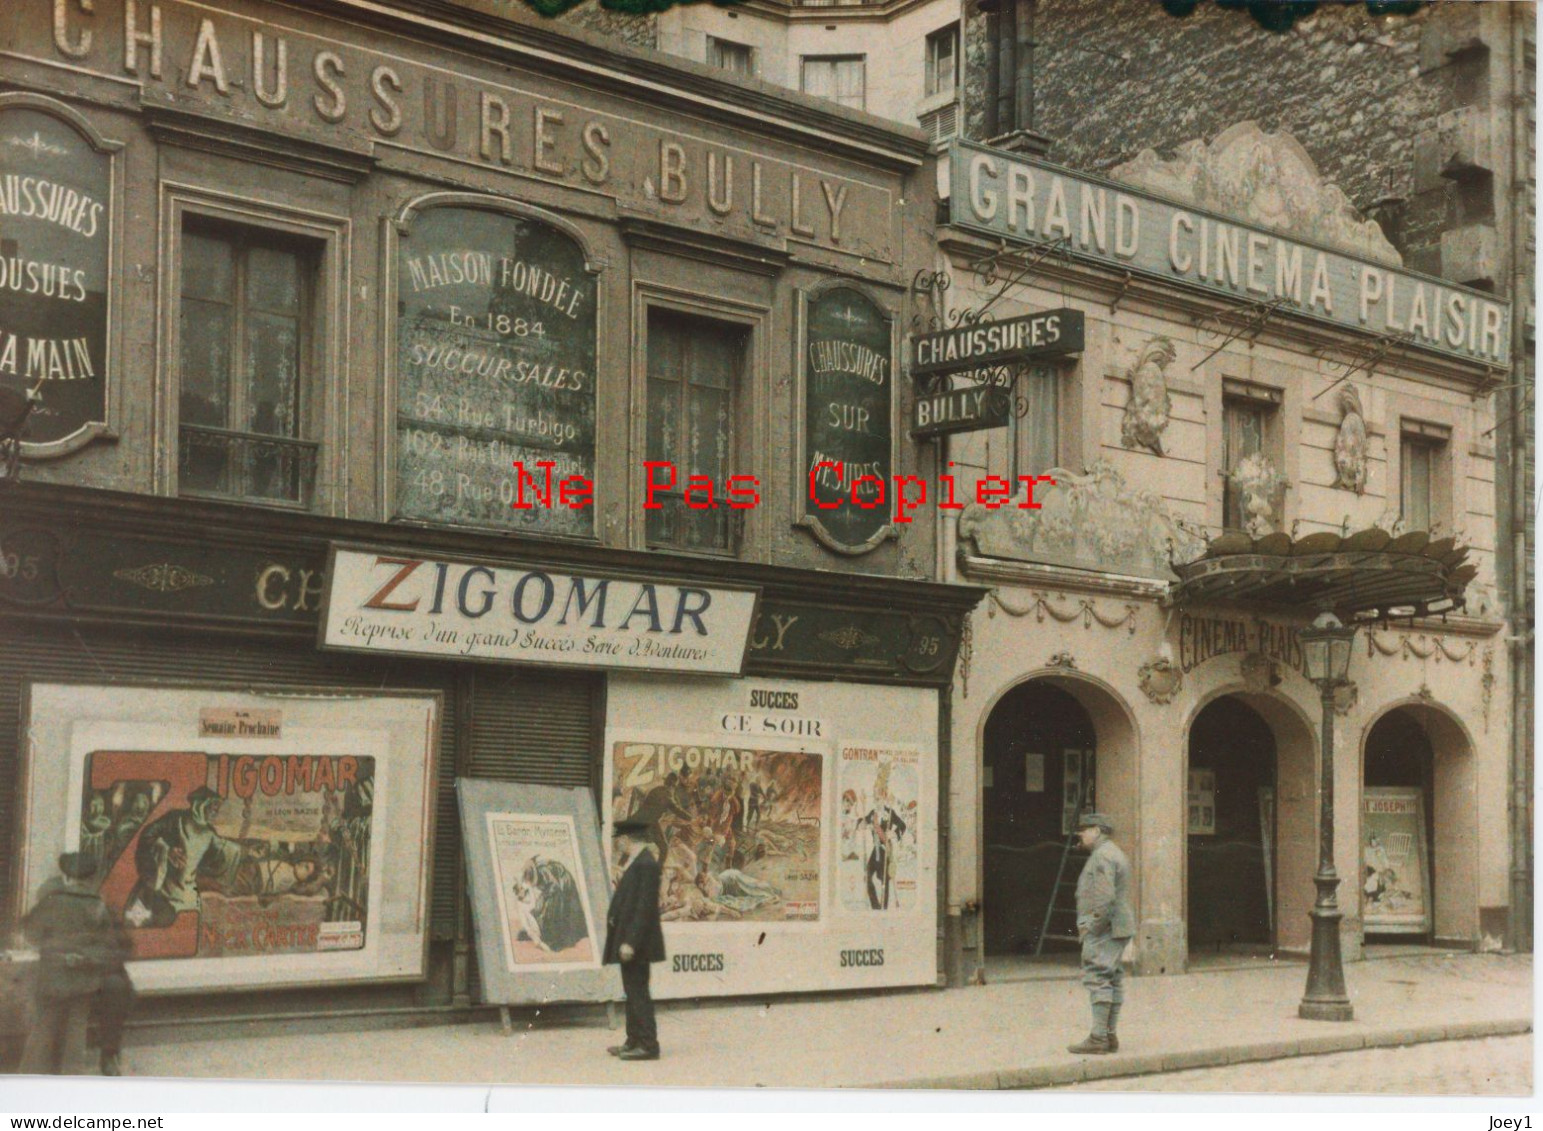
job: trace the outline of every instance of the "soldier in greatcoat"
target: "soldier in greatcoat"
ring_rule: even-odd
[[[649,989],[651,964],[666,959],[660,916],[661,862],[657,857],[651,822],[624,819],[613,826],[614,839],[624,858],[624,870],[610,901],[603,963],[619,964],[626,1001],[626,1042],[607,1051],[623,1060],[658,1060],[660,1053],[654,1008]]]
[[[1082,982],[1089,992],[1092,1012],[1092,1028],[1087,1038],[1067,1050],[1079,1054],[1105,1054],[1118,1051],[1117,1024],[1124,997],[1122,955],[1136,928],[1130,900],[1130,865],[1123,851],[1112,841],[1112,821],[1105,814],[1087,812],[1078,818],[1077,830],[1083,847],[1092,852],[1078,879],[1076,891],[1077,924],[1081,945]]]
[[[29,1074],[59,1074],[63,1068],[65,1039],[73,1016],[88,1008],[97,1028],[102,1074],[120,1075],[121,1036],[134,993],[124,965],[130,949],[126,936],[103,900],[87,882],[95,871],[95,860],[74,851],[59,857],[60,877],[45,884],[37,903],[23,921],[23,935],[41,953],[34,989],[34,1021],[24,1051],[21,1072]]]

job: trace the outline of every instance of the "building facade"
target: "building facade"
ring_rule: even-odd
[[[0,377],[13,405],[38,392],[2,507],[0,833],[9,845],[4,921],[13,926],[64,848],[94,853],[99,887],[130,925],[149,1019],[360,1009],[453,1010],[473,1002],[615,997],[603,978],[578,991],[555,972],[595,965],[596,925],[561,943],[537,912],[537,858],[565,851],[570,884],[599,823],[657,809],[673,914],[663,997],[933,983],[939,968],[938,782],[947,776],[946,700],[964,615],[980,591],[936,584],[936,525],[898,515],[881,488],[893,475],[932,475],[931,451],[901,442],[897,360],[915,272],[931,263],[934,179],[921,132],[555,28],[536,17],[352,3],[192,5],[176,0],[36,0],[0,13],[6,306]],[[537,851],[536,815],[508,816],[497,909],[476,905],[469,876],[491,867],[468,847],[465,779],[577,796],[563,838]],[[474,945],[490,929],[507,943],[498,978]]]

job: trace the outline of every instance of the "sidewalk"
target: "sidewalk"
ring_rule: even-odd
[[[132,1034],[124,1060],[130,1075],[200,1078],[607,1086],[996,1089],[1038,1087],[1111,1077],[1401,1044],[1531,1031],[1533,997],[1531,955],[1430,954],[1352,963],[1346,977],[1356,1019],[1346,1023],[1307,1022],[1295,1016],[1307,972],[1302,964],[1128,980],[1118,1055],[1078,1058],[1064,1048],[1086,1033],[1088,1009],[1081,985],[1068,978],[793,1002],[661,1003],[662,1060],[624,1064],[604,1052],[621,1038],[597,1013],[551,1021],[517,1010],[515,1035],[504,1036],[494,1015],[474,1023],[348,1033],[348,1037],[267,1023],[252,1035],[219,1040],[195,1027],[174,1044],[153,1031]]]

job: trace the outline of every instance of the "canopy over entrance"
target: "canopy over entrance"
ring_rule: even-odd
[[[1376,527],[1353,534],[1315,533],[1294,540],[1285,533],[1273,533],[1256,540],[1241,532],[1230,532],[1211,541],[1200,558],[1173,568],[1178,578],[1169,595],[1173,603],[1230,602],[1245,601],[1311,609],[1332,609],[1346,619],[1424,616],[1463,607],[1465,586],[1477,575],[1477,567],[1466,562],[1469,551],[1452,537],[1433,538],[1429,531],[1415,531],[1396,536]]]

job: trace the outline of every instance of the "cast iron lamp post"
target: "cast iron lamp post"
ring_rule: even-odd
[[[1332,612],[1324,611],[1299,637],[1304,656],[1305,675],[1320,688],[1322,703],[1322,725],[1320,770],[1319,862],[1314,881],[1318,894],[1311,913],[1312,925],[1310,960],[1306,990],[1299,1007],[1299,1017],[1312,1020],[1349,1021],[1354,1013],[1346,993],[1339,928],[1342,915],[1335,898],[1339,880],[1333,861],[1334,817],[1334,689],[1347,682],[1351,651],[1356,628],[1344,626]]]

